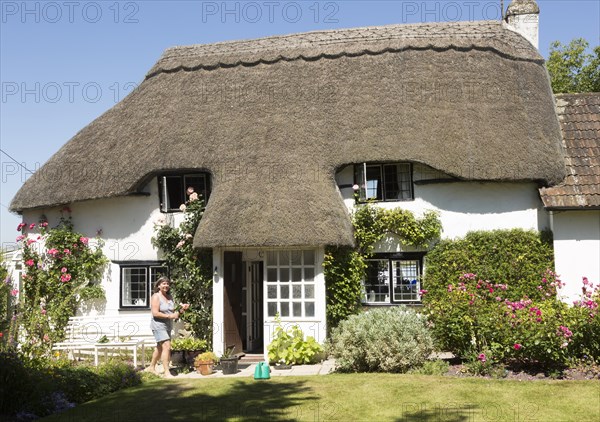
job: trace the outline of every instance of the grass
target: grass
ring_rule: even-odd
[[[237,420],[310,421],[445,421],[449,422],[494,421],[600,421],[600,381],[533,381],[529,382],[468,378],[455,378],[415,375],[377,374],[335,374],[326,376],[296,377],[279,377],[266,381],[238,378],[159,380],[147,382],[141,386],[119,391],[103,398],[84,404],[59,415],[44,419],[48,421],[134,421],[162,420],[181,421],[233,421]]]

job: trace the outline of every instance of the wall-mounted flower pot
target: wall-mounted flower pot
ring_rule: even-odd
[[[224,375],[228,375],[237,373],[238,371],[238,357],[232,357],[226,358],[224,357],[220,359],[221,368]]]

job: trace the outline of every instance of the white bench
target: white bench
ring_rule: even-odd
[[[66,327],[66,336],[65,341],[53,344],[53,350],[57,351],[66,350],[73,356],[93,353],[95,366],[99,363],[99,351],[104,350],[104,354],[107,358],[109,350],[123,349],[132,351],[134,366],[137,366],[137,356],[138,348],[141,348],[142,356],[142,364],[145,365],[145,345],[156,345],[154,337],[150,328],[150,313],[142,315],[100,316],[79,316],[71,317]]]

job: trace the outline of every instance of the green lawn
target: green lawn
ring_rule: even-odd
[[[296,377],[280,377],[263,381],[237,378],[161,380],[148,382],[138,387],[120,391],[44,420],[79,421],[203,421],[233,420],[318,421],[330,420],[347,421],[444,421],[452,422],[490,421],[578,421],[600,421],[600,381],[517,381],[388,374],[335,374],[326,376]]]

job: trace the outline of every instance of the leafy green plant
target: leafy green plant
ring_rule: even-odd
[[[183,338],[177,338],[172,340],[171,343],[172,350],[198,351],[204,351],[207,349],[208,345],[207,341],[202,339],[198,339],[193,337],[185,337]]]
[[[351,316],[332,331],[329,350],[331,356],[335,358],[337,369],[342,372],[405,372],[423,365],[433,350],[433,338],[427,326],[427,320],[425,316],[405,307],[390,307],[373,309],[360,314]]]
[[[434,360],[428,360],[424,362],[422,366],[415,368],[409,372],[415,374],[428,375],[432,375],[441,376],[447,374],[450,366],[448,362],[440,359]]]
[[[277,315],[276,319],[277,325],[274,331],[273,339],[267,348],[269,361],[272,364],[278,364],[283,363],[288,365],[307,364],[313,363],[317,361],[323,351],[322,346],[311,336],[304,338],[304,334],[298,325],[294,325],[289,330],[282,327],[280,318]]]
[[[181,319],[190,324],[190,328],[196,337],[210,342],[212,337],[212,252],[208,250],[199,250],[194,248],[192,243],[194,235],[204,213],[204,202],[197,198],[197,194],[192,193],[184,211],[184,221],[177,228],[167,225],[161,220],[155,227],[156,233],[152,240],[152,244],[161,250],[169,270],[174,287],[173,294],[177,302],[190,304],[190,308],[182,314]]]
[[[365,260],[372,255],[375,243],[389,234],[396,235],[406,245],[422,247],[428,247],[440,238],[442,227],[437,213],[432,211],[427,212],[420,218],[416,218],[412,212],[401,208],[385,209],[368,204],[357,204],[352,217],[356,247],[352,248],[344,247],[326,247],[323,266],[326,283],[327,305],[326,309],[328,330],[330,331],[350,315],[358,313],[361,309],[360,300],[366,265]]]
[[[64,339],[64,328],[84,299],[103,297],[103,290],[98,284],[108,261],[101,251],[102,243],[100,239],[96,239],[96,246],[92,247],[88,238],[74,231],[69,207],[62,209],[60,222],[57,227],[49,228],[46,219],[42,216],[39,222],[30,224],[22,223],[17,228],[21,233],[16,239],[22,245],[25,273],[22,277],[24,286],[17,309],[17,321],[14,327],[20,331],[10,334],[15,338],[20,340],[22,350],[28,354],[38,356],[49,355],[53,343]],[[38,230],[37,234],[31,233],[34,229]]]
[[[98,367],[76,365],[71,362],[63,360],[52,360],[45,358],[33,358],[13,350],[6,352],[0,352],[0,415],[12,415],[19,413],[40,417],[61,411],[80,403],[101,397],[117,390],[141,384],[140,374],[132,367],[122,362],[112,361],[102,364]]]
[[[423,301],[445,300],[448,285],[458,279],[462,274],[475,273],[482,280],[492,280],[497,284],[505,284],[510,287],[505,296],[508,300],[518,300],[526,295],[531,299],[540,299],[543,293],[537,289],[542,274],[548,269],[554,269],[553,245],[550,233],[530,231],[520,229],[479,231],[470,232],[463,238],[442,240],[427,254],[427,265],[423,286],[428,292]]]
[[[218,357],[213,352],[209,351],[207,351],[196,356],[195,361],[194,359],[194,364],[196,367],[199,363],[208,362],[212,362],[214,363],[218,361]]]

